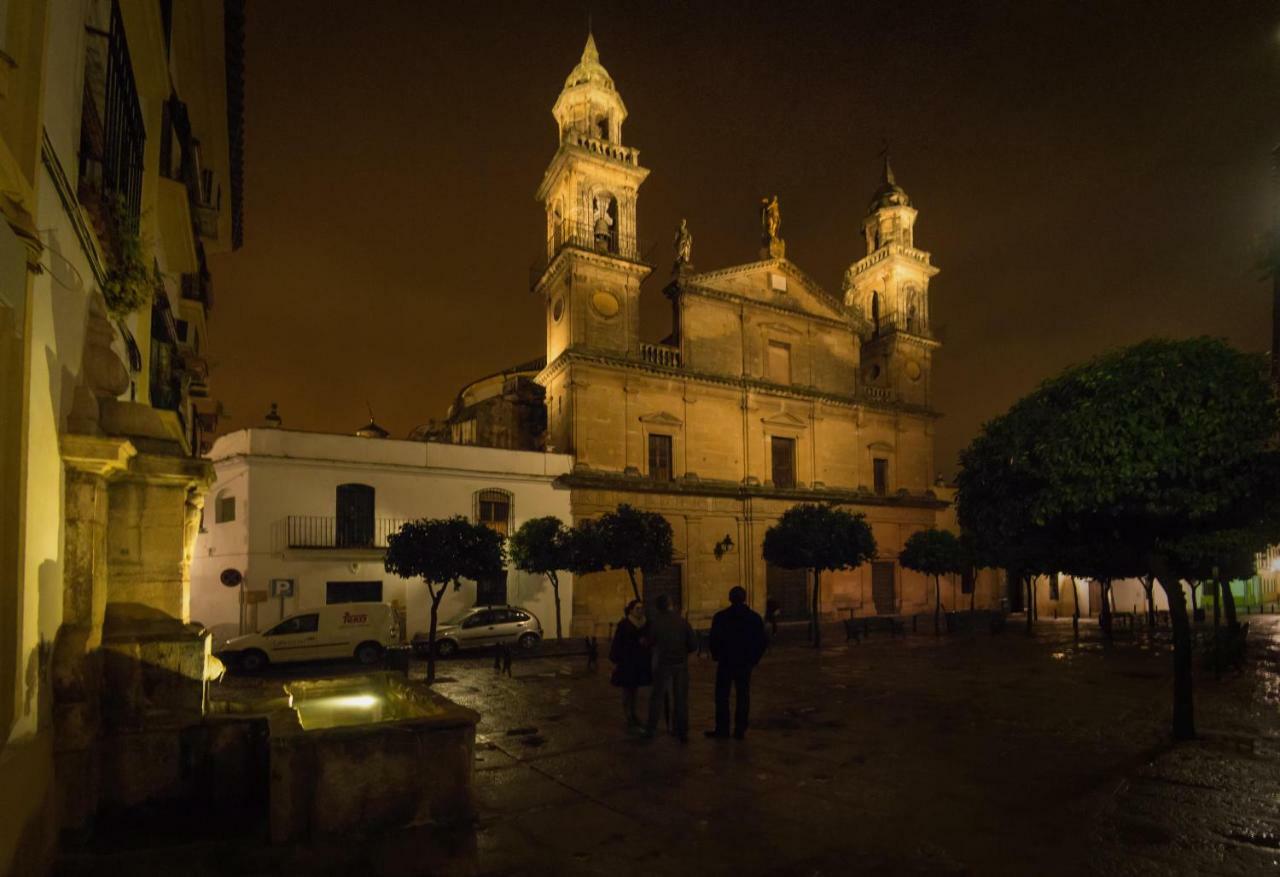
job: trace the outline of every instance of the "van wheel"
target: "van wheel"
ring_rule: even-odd
[[[533,633],[528,633],[521,635],[518,641],[519,646],[526,650],[532,649],[539,641],[539,637]]]
[[[252,649],[242,653],[239,657],[238,666],[242,670],[249,673],[255,673],[264,669],[269,664],[269,659],[265,653],[256,649]]]
[[[383,650],[379,644],[372,642],[368,642],[360,644],[355,651],[355,657],[361,664],[368,665],[374,664],[381,658]]]
[[[439,657],[446,657],[450,656],[456,652],[458,648],[457,643],[451,640],[446,639],[439,641],[436,645],[436,652]]]

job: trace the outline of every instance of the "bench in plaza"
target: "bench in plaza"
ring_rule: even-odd
[[[889,633],[893,638],[905,632],[905,624],[899,619],[893,616],[867,616],[865,617],[845,619],[843,623],[845,628],[846,636],[846,641],[860,641],[874,631],[880,633]]]

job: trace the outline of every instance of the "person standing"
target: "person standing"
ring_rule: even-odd
[[[672,693],[673,730],[682,743],[688,741],[688,655],[697,650],[697,641],[693,630],[685,619],[673,611],[668,596],[660,595],[656,602],[657,612],[649,622],[648,637],[653,649],[653,686],[650,698],[646,736],[652,736],[656,730],[660,711],[668,690]]]
[[[609,659],[615,666],[611,676],[611,683],[621,688],[624,716],[628,730],[637,731],[643,727],[636,710],[638,688],[652,684],[652,674],[650,649],[646,641],[646,623],[643,603],[639,600],[632,600],[626,606],[622,620],[618,623],[610,648]]]
[[[752,671],[765,652],[767,641],[764,624],[760,616],[746,604],[746,592],[741,586],[734,586],[729,593],[730,606],[713,615],[709,644],[712,657],[717,663],[715,690],[715,728],[704,733],[711,738],[727,738],[729,734],[729,696],[731,687],[736,691],[733,733],[737,739],[744,739],[748,724],[750,700],[750,679]]]

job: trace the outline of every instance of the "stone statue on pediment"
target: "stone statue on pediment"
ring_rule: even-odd
[[[779,237],[780,223],[780,211],[777,195],[761,199],[760,215],[762,232],[762,239],[761,258],[783,258],[785,254],[785,242]]]
[[[690,266],[693,240],[691,233],[688,229],[686,220],[682,218],[674,243],[675,249],[675,269],[678,273],[682,267]]]

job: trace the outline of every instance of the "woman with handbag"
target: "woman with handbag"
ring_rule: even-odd
[[[645,637],[647,625],[643,603],[639,600],[632,600],[627,604],[623,618],[618,624],[611,644],[609,659],[615,665],[611,677],[611,684],[622,688],[624,717],[629,731],[639,732],[643,727],[636,710],[638,688],[652,684],[652,673],[650,647]]]

